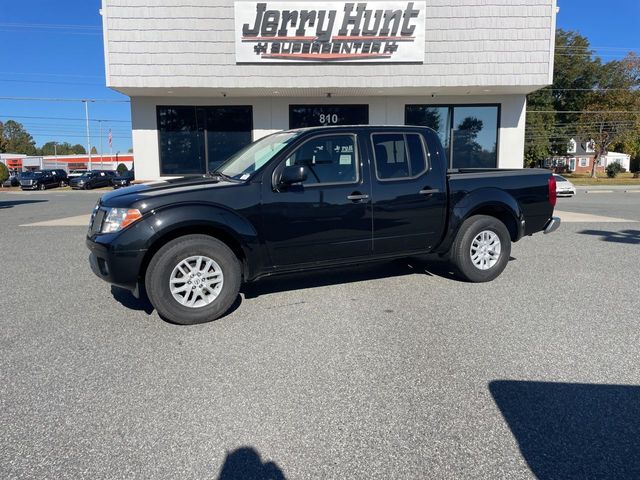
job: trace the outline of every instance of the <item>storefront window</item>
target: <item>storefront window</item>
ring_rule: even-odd
[[[408,125],[416,125],[429,127],[436,131],[445,150],[449,151],[449,142],[451,127],[451,108],[446,106],[442,107],[435,106],[431,107],[422,105],[407,105],[405,112],[405,123]]]
[[[196,174],[205,172],[204,155],[204,141],[202,132],[198,124],[195,107],[186,107],[177,106],[173,107],[158,107],[158,122],[161,174]]]
[[[497,166],[497,144],[499,109],[498,105],[439,106],[419,105],[406,105],[405,110],[405,123],[409,125],[419,125],[433,128],[439,135],[444,147],[450,153],[450,165],[454,168],[493,168]]]
[[[252,128],[252,106],[157,106],[161,175],[172,175],[202,174],[213,171],[233,154],[251,142]]]
[[[289,128],[301,128],[319,126],[346,125],[363,125],[368,124],[369,118],[368,105],[290,105],[289,110]]]

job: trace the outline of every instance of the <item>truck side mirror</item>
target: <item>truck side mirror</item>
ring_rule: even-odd
[[[287,166],[283,169],[280,181],[280,184],[284,186],[289,186],[297,183],[301,183],[307,180],[307,172],[305,167],[301,165],[294,165],[292,166]]]

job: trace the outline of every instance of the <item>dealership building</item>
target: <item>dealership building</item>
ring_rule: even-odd
[[[207,173],[252,140],[283,129],[323,125],[368,124],[423,125],[435,128],[448,151],[450,166],[520,168],[523,164],[526,94],[552,83],[556,0],[453,0],[349,2],[190,0],[102,0],[107,86],[130,97],[137,178],[145,179]]]

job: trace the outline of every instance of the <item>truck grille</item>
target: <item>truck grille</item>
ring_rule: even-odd
[[[102,209],[96,209],[92,215],[90,224],[89,229],[89,234],[91,235],[101,232],[102,225],[106,212]]]

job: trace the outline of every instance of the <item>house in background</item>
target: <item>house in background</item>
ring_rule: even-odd
[[[558,173],[567,172],[582,174],[591,173],[593,164],[596,160],[596,156],[594,146],[592,141],[583,142],[579,139],[571,138],[567,144],[566,156],[555,156],[545,160],[544,166],[553,170]],[[596,172],[603,173],[608,165],[612,163],[618,162],[626,171],[630,171],[630,155],[616,152],[609,152],[605,155],[599,157]]]

